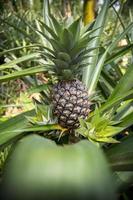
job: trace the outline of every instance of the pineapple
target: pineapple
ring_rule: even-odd
[[[79,125],[78,119],[79,117],[83,118],[83,119],[87,117],[90,110],[89,108],[90,104],[88,98],[88,96],[87,91],[86,91],[84,86],[81,81],[74,79],[76,80],[67,80],[59,81],[53,88],[53,96],[54,114],[58,117],[58,121],[61,126],[66,128],[73,129],[78,127]]]
[[[53,64],[50,66],[50,70],[57,78],[57,83],[55,83],[52,90],[52,94],[53,112],[56,117],[57,115],[58,122],[61,126],[70,130],[77,128],[79,125],[79,118],[85,119],[88,115],[90,111],[90,105],[88,93],[84,85],[79,79],[83,78],[82,77],[82,73],[83,67],[88,66],[87,60],[89,56],[88,55],[93,48],[91,49],[88,48],[88,44],[90,44],[94,38],[91,37],[91,27],[82,25],[81,19],[76,20],[70,25],[63,25],[58,22],[53,16],[50,17],[52,28],[41,22],[47,31],[49,35],[49,37],[46,33],[45,37],[50,44],[51,48],[46,47],[47,53],[45,53],[45,57],[51,60]]]

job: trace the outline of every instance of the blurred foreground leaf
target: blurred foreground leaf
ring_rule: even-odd
[[[49,199],[74,199],[72,198],[81,199],[85,199],[87,198],[99,200],[114,199],[113,185],[111,182],[112,180],[107,166],[108,166],[101,150],[94,145],[87,141],[82,141],[78,143],[73,145],[61,146],[57,146],[53,141],[49,140],[37,135],[30,135],[20,140],[16,145],[6,164],[5,173],[6,186],[11,187],[15,195],[22,195],[24,198],[27,194],[30,195],[43,195]]]

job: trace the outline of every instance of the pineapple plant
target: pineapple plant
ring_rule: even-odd
[[[52,91],[52,97],[53,109],[54,115],[58,117],[58,122],[62,127],[70,129],[76,129],[79,125],[79,119],[80,117],[84,119],[87,117],[90,111],[90,103],[87,89],[86,89],[84,84],[80,80],[82,72],[84,67],[89,64],[85,61],[88,57],[87,54],[92,50],[87,47],[96,37],[91,37],[91,32],[89,27],[85,29],[81,32],[82,28],[81,27],[81,20],[78,20],[72,23],[71,25],[63,27],[56,21],[56,25],[58,23],[58,27],[60,27],[60,31],[55,31],[51,29],[45,24],[43,24],[50,34],[52,38],[49,41],[53,49],[49,56],[45,55],[48,60],[50,55],[52,60],[53,64],[50,70],[50,72],[56,76],[57,84],[55,81]],[[55,23],[55,19],[52,15],[51,18],[54,25]]]
[[[16,191],[16,188],[20,189],[20,194],[31,191],[32,195],[37,192],[43,191],[44,196],[52,195],[52,199],[56,198],[61,199],[65,197],[71,199],[114,199],[114,191],[113,184],[120,190],[123,185],[123,178],[128,174],[126,181],[132,178],[133,160],[132,151],[133,137],[130,127],[133,123],[132,100],[133,89],[132,88],[132,76],[133,68],[131,62],[128,67],[125,74],[120,76],[119,81],[114,79],[115,84],[112,84],[112,80],[109,73],[110,68],[115,73],[120,70],[115,64],[120,57],[131,50],[132,43],[121,49],[117,48],[117,43],[133,28],[133,22],[120,34],[114,37],[114,41],[107,44],[103,47],[100,41],[110,1],[106,1],[100,13],[95,22],[90,25],[84,27],[79,19],[69,25],[60,23],[50,14],[48,18],[50,23],[45,23],[41,20],[36,20],[37,28],[29,24],[27,25],[29,29],[39,36],[39,40],[31,47],[34,53],[27,55],[0,66],[0,69],[4,69],[13,68],[12,72],[4,75],[0,77],[0,82],[3,82],[22,77],[23,80],[29,81],[31,88],[30,92],[36,91],[41,93],[42,101],[36,102],[33,109],[6,120],[0,123],[0,148],[4,148],[10,144],[14,146],[13,150],[5,162],[5,178],[8,185]],[[102,92],[108,90],[108,94],[103,101],[96,102],[95,109],[90,107],[91,101],[91,94],[100,87]],[[77,144],[69,145],[69,141],[65,142],[61,134],[66,129],[71,134],[65,134],[71,136],[72,131],[77,133],[78,140]],[[34,75],[40,72],[46,72],[50,78],[50,83],[40,83]],[[27,68],[21,68],[22,61],[33,60],[40,65]],[[50,116],[51,104],[53,113],[57,119],[58,123]],[[10,50],[4,51],[9,56],[19,47]],[[124,134],[124,138],[115,138],[118,133]],[[57,142],[57,132],[59,132],[60,136]],[[29,48],[30,47],[23,46],[18,49]],[[112,175],[114,178],[114,183],[112,181]],[[30,136],[23,136],[30,133]],[[49,85],[51,90],[47,90]],[[105,143],[115,143],[110,145]],[[130,133],[129,137],[126,132]],[[131,172],[130,176],[128,172]]]

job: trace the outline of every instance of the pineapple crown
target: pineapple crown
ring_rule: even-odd
[[[89,66],[87,60],[90,55],[89,54],[91,50],[94,50],[94,48],[89,48],[90,44],[96,37],[91,35],[94,30],[92,30],[92,24],[85,26],[83,24],[81,18],[80,18],[73,22],[69,25],[64,21],[63,20],[63,24],[59,23],[55,18],[55,17],[50,14],[49,19],[49,25],[46,24],[42,22],[40,22],[44,28],[46,32],[45,33],[41,33],[45,38],[49,44],[49,47],[47,47],[46,46],[44,55],[46,59],[52,61],[52,65],[50,65],[49,73],[50,72],[54,73],[54,75],[56,75],[59,80],[68,80],[76,78],[82,74],[82,71],[83,67]]]

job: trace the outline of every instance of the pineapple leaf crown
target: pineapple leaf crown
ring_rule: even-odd
[[[92,36],[92,33],[96,30],[92,30],[92,28],[93,24],[92,24],[85,26],[83,24],[81,18],[78,19],[73,22],[69,25],[63,21],[63,23],[59,23],[55,18],[54,16],[50,14],[49,19],[49,25],[48,25],[41,21],[40,22],[45,31],[46,32],[40,32],[41,35],[46,39],[49,44],[49,47],[46,47],[45,50],[44,55],[46,59],[52,61],[52,64],[50,70],[55,75],[57,76],[59,80],[64,79],[71,79],[78,78],[82,73],[82,68],[87,66],[90,64],[86,61],[90,55],[89,53],[93,50],[94,50],[94,48],[90,48],[91,45],[90,45],[92,41],[96,38],[96,36]]]
[[[95,143],[99,142],[106,143],[119,143],[119,141],[118,141],[114,138],[112,138],[123,130],[123,128],[117,125],[121,122],[119,121],[113,121],[112,118],[112,114],[111,112],[105,113],[101,115],[101,114],[98,108],[96,108],[92,117],[88,117],[88,119],[87,120],[83,120],[82,118],[79,119],[80,123],[80,128],[78,129],[77,130],[78,133],[87,138],[91,141]]]

